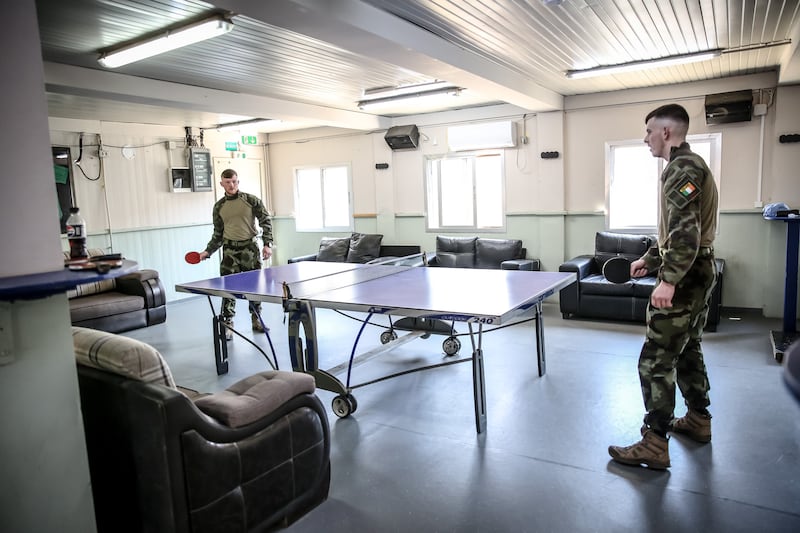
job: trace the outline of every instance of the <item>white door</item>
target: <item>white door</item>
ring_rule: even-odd
[[[213,158],[213,163],[215,179],[215,199],[221,198],[224,194],[224,190],[220,185],[220,179],[219,177],[224,170],[229,168],[233,169],[237,172],[239,180],[239,188],[242,192],[246,192],[258,196],[266,206],[270,206],[267,200],[264,196],[263,177],[263,162],[259,160],[220,158]]]

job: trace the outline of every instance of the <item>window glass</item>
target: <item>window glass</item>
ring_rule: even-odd
[[[295,169],[295,221],[297,231],[353,231],[353,221],[350,197],[350,167],[345,165],[324,167],[308,167]]]
[[[428,229],[434,231],[490,231],[503,230],[505,218],[503,201],[504,195],[504,177],[502,153],[497,151],[454,155],[429,159],[427,163],[426,176],[426,213]]]
[[[660,176],[667,162],[652,156],[648,146],[640,140],[610,142],[606,144],[606,165],[607,197],[606,206],[607,228],[611,230],[654,233],[657,229],[659,182]],[[692,150],[704,159],[714,175],[719,190],[720,182],[721,133],[690,135],[686,137]]]

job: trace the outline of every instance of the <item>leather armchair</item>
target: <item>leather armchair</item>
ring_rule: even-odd
[[[656,275],[649,275],[621,284],[610,283],[602,274],[602,266],[609,258],[621,256],[633,261],[641,257],[656,241],[656,237],[651,235],[630,234],[607,232],[597,232],[595,240],[595,250],[593,255],[581,255],[561,264],[559,268],[560,272],[576,272],[577,282],[560,291],[560,310],[565,319],[576,317],[597,318],[644,322],[646,317],[647,304],[657,281]],[[706,331],[715,331],[720,320],[720,314],[725,260],[716,258],[718,278],[709,303],[709,311],[706,326]]]
[[[73,328],[81,400],[98,531],[125,531],[182,532],[257,531],[287,526],[327,498],[330,480],[328,417],[314,391],[313,378],[307,374],[288,372],[263,372],[241,381],[219,394],[202,394],[175,386],[168,366],[154,348],[133,339],[84,328]]]

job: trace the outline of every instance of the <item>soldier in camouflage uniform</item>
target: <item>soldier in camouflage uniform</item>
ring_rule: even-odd
[[[257,196],[239,191],[239,182],[237,172],[232,169],[225,169],[221,175],[221,185],[225,191],[224,197],[217,201],[213,207],[212,216],[214,230],[211,238],[204,251],[200,253],[200,259],[204,260],[222,246],[223,251],[219,274],[226,275],[240,272],[261,269],[261,258],[266,260],[271,257],[273,240],[271,219],[261,200]],[[235,299],[224,298],[222,305],[222,318],[226,325],[226,340],[232,340],[233,317],[235,313]],[[252,330],[259,332],[264,331],[259,315],[260,311],[260,303],[251,308]],[[262,231],[263,247],[260,251],[256,239],[257,233],[256,220]]]
[[[701,347],[702,332],[707,318],[709,300],[716,278],[716,270],[713,249],[718,204],[717,189],[711,172],[701,157],[691,151],[685,140],[689,124],[688,114],[681,105],[669,104],[656,109],[647,115],[645,143],[649,145],[652,155],[668,161],[660,181],[658,244],[631,265],[631,276],[638,277],[655,270],[659,281],[652,294],[648,305],[646,339],[640,354],[638,368],[646,413],[641,431],[642,440],[630,446],[609,446],[609,453],[614,460],[626,464],[662,469],[670,466],[667,432],[682,433],[699,442],[709,442],[711,438],[711,416],[708,411],[710,387]],[[688,408],[686,416],[674,420],[676,382]]]

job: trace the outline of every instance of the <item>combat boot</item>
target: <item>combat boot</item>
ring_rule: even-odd
[[[685,416],[673,420],[671,426],[670,430],[674,433],[682,434],[687,436],[696,442],[707,443],[711,441],[711,415],[705,415],[690,409]]]
[[[259,318],[255,317],[253,317],[251,321],[252,325],[252,331],[258,333],[263,333],[266,331],[265,330]]]
[[[233,341],[233,328],[234,324],[232,319],[224,319],[223,324],[225,327],[225,337],[226,341]]]
[[[644,434],[642,439],[638,442],[629,446],[609,446],[608,451],[613,460],[623,464],[638,466],[646,466],[652,469],[663,470],[671,466],[670,462],[668,444],[667,438],[661,437],[652,430],[648,430]]]

